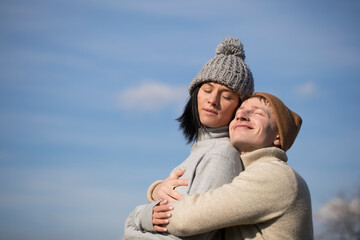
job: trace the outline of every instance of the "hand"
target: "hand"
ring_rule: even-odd
[[[169,222],[169,218],[171,217],[171,213],[167,212],[173,209],[173,207],[169,205],[167,205],[168,201],[166,200],[164,200],[154,207],[153,208],[152,222],[153,224],[154,230],[160,232],[167,232],[167,230],[166,226],[167,226]]]
[[[166,200],[169,202],[175,201],[181,199],[181,195],[173,189],[178,186],[187,186],[188,184],[188,180],[186,179],[178,179],[184,174],[185,170],[186,169],[178,169],[169,175],[169,177],[167,178],[161,183],[156,186],[152,194],[153,199],[156,201],[162,200]]]

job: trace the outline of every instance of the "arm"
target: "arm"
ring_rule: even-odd
[[[173,189],[179,186],[185,186],[191,184],[186,192],[191,195],[197,193],[221,186],[226,183],[228,183],[243,170],[241,162],[239,158],[239,152],[233,147],[232,147],[228,141],[220,140],[219,141],[215,140],[212,147],[208,149],[205,155],[201,156],[198,159],[194,158],[196,165],[191,167],[185,175],[188,175],[184,178],[191,180],[189,182],[179,178],[184,174],[184,170],[179,169],[175,171],[174,170],[164,182],[158,181],[152,184],[148,190],[147,197],[149,202],[156,200],[166,199],[170,202],[181,199],[181,196]],[[157,193],[160,189],[163,193]]]
[[[264,162],[262,163],[254,163],[245,171],[235,178],[231,184],[227,184],[219,188],[197,195],[184,197],[183,200],[171,203],[174,207],[168,228],[169,233],[180,236],[188,236],[226,227],[238,225],[256,224],[280,216],[288,207],[293,200],[295,195],[296,189],[293,185],[295,180],[293,175],[284,170],[277,162]]]
[[[220,155],[216,150],[216,153],[212,153],[206,154],[196,167],[196,169],[189,193],[191,195],[205,191],[214,188],[219,187],[227,183],[230,183],[242,170],[242,165],[237,151],[233,151],[233,154],[228,154],[225,156],[220,153]],[[152,216],[154,228],[157,231],[162,232],[166,232],[167,228],[163,225],[168,223],[163,222],[165,218],[170,218],[165,216],[163,212],[170,211],[172,207],[171,205],[167,206],[155,206],[153,210],[153,214]]]
[[[138,220],[144,207],[148,206],[146,205],[140,205],[132,212],[131,212],[126,220],[124,232],[124,239],[129,240],[155,240],[153,239],[161,240],[174,240],[174,239],[178,240],[181,239],[173,235],[159,233],[155,232],[151,232],[147,231],[140,226]]]
[[[147,192],[147,198],[150,203],[146,205],[142,205],[136,208],[128,218],[126,224],[126,228],[128,233],[135,233],[138,231],[143,231],[154,232],[153,219],[155,219],[154,225],[158,227],[154,229],[160,232],[165,232],[168,230],[161,225],[167,224],[168,219],[167,212],[170,206],[167,206],[165,211],[161,206],[166,205],[169,201],[173,201],[181,198],[181,195],[173,189],[177,186],[185,186],[188,184],[188,180],[184,179],[177,179],[185,173],[185,169],[176,169],[163,181],[160,180],[153,183],[149,188]],[[159,203],[160,199],[166,199],[166,200]],[[155,207],[160,204],[160,209]],[[154,217],[152,216],[153,212],[156,213]],[[155,195],[157,197],[152,197]],[[169,209],[172,210],[172,207]]]
[[[143,228],[140,223],[140,218],[141,220],[142,215],[145,211],[145,209],[151,204],[146,204],[148,205],[141,205],[136,207],[129,215],[126,220],[125,224],[124,233],[125,239],[141,239],[140,237],[143,231]]]

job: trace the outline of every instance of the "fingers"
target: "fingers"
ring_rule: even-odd
[[[160,201],[159,205],[162,206],[167,204],[169,202],[167,200],[163,200],[161,201]]]
[[[167,232],[167,230],[166,226],[169,222],[169,218],[171,217],[171,213],[167,212],[173,209],[173,207],[169,205],[165,205],[169,202],[165,200],[163,200],[158,205],[153,208],[152,223],[154,227],[154,230],[160,232]]]
[[[188,179],[177,179],[172,181],[174,182],[172,183],[174,187],[181,186],[187,186],[188,184]]]
[[[158,232],[167,232],[168,231],[166,227],[155,225],[154,226],[154,230]]]
[[[157,205],[153,207],[153,214],[158,213],[162,213],[167,212],[173,210],[173,206],[169,205]],[[162,203],[165,202],[165,199],[164,201],[161,201],[160,204],[164,204]]]
[[[160,198],[168,201],[169,202],[177,201],[181,199],[181,194],[174,190],[170,190],[170,191],[165,194],[165,193],[160,195]]]
[[[185,169],[177,169],[177,170],[171,173],[168,178],[171,179],[177,179],[182,176],[185,172]]]
[[[168,200],[168,202],[171,202],[180,200],[182,196],[177,191],[173,190],[169,193],[168,197],[169,195],[169,198],[165,200]]]
[[[187,186],[188,184],[188,180],[186,179],[177,179],[175,180],[168,180],[163,183],[156,189],[156,193],[154,195],[154,199],[158,200],[159,199],[167,200],[170,202],[181,199],[181,195],[173,188],[180,186]]]
[[[171,216],[171,214],[169,213],[154,213],[153,215],[152,224],[155,225],[167,225],[169,223],[169,219]]]
[[[152,194],[153,199],[156,200],[160,200],[162,199],[167,200],[170,202],[181,199],[181,195],[173,189],[179,186],[187,186],[189,181],[186,179],[179,179],[179,177],[183,175],[185,171],[185,169],[179,169],[170,174],[170,176],[161,183],[156,186]]]
[[[172,190],[165,189],[164,191],[159,191],[158,194],[158,198],[163,200],[167,200],[169,202],[175,201],[177,199],[173,198],[174,193],[172,192],[175,192],[175,197],[176,195],[176,191]]]
[[[177,179],[182,176],[185,172],[185,169],[177,169],[175,172],[175,178]]]

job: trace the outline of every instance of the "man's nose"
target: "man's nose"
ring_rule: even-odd
[[[249,112],[242,110],[241,110],[237,112],[236,115],[236,120],[248,121],[249,119]]]

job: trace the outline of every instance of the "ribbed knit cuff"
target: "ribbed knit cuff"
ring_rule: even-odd
[[[154,190],[157,185],[163,182],[163,180],[158,180],[156,181],[150,185],[149,189],[148,187],[147,195],[147,199],[149,203],[156,201],[152,198],[152,194]]]

